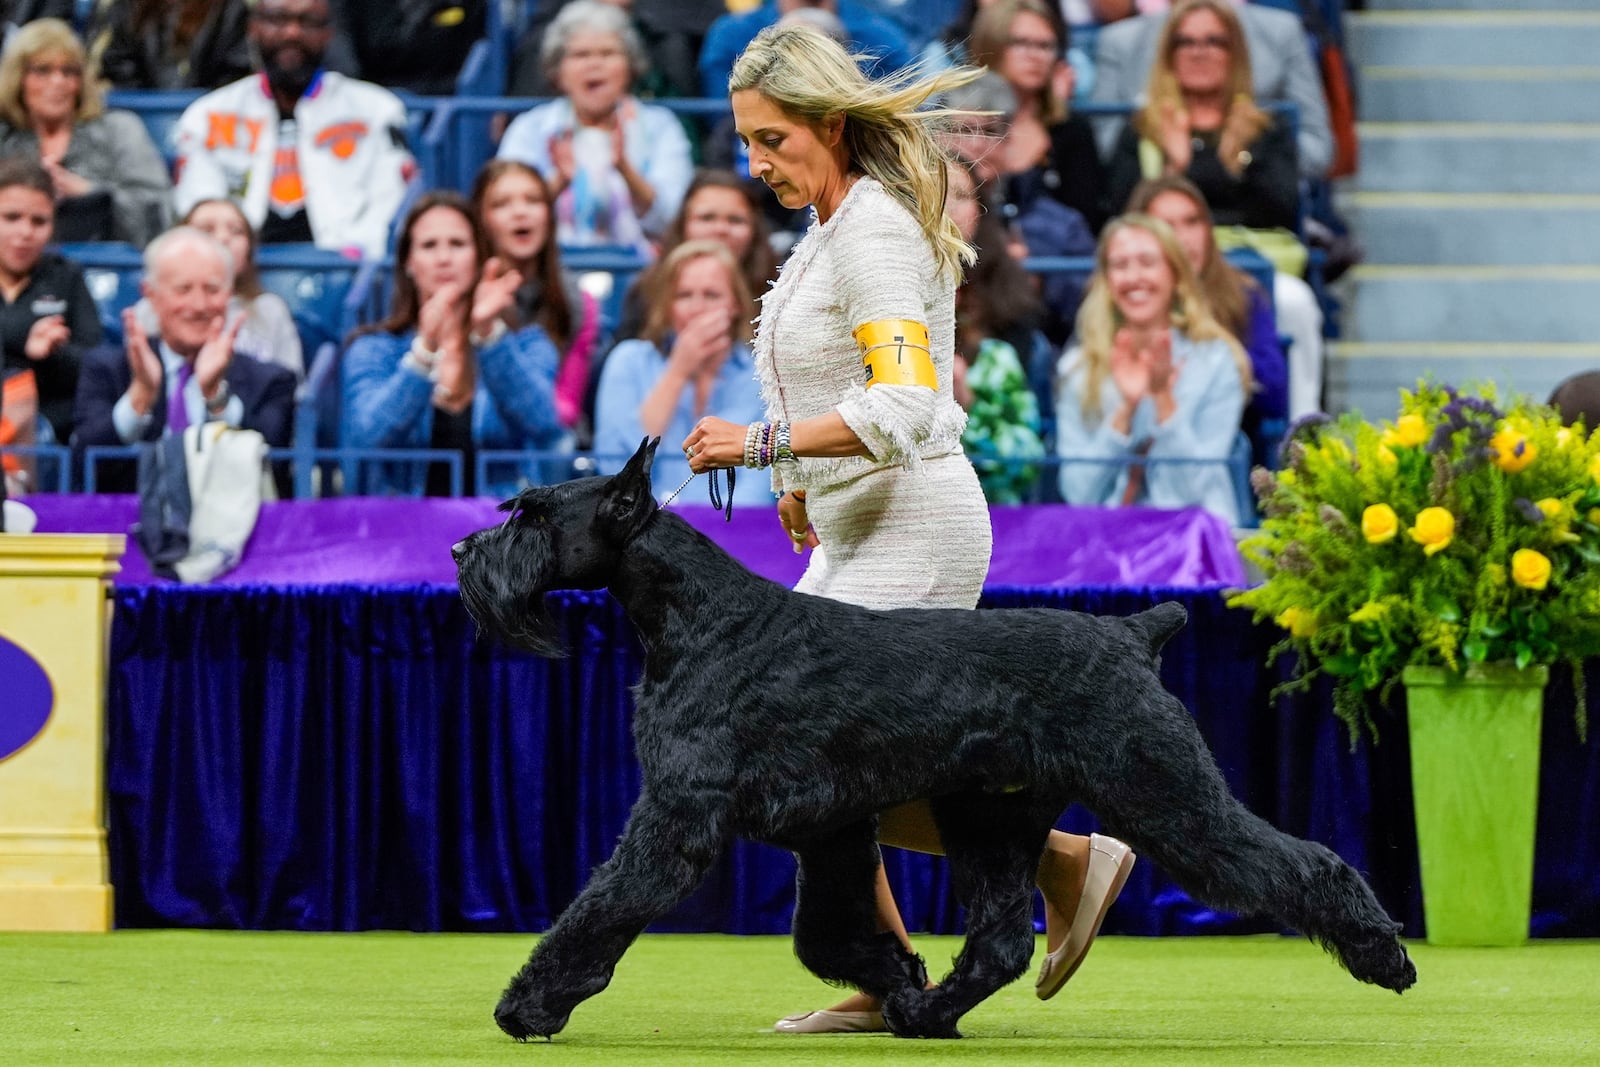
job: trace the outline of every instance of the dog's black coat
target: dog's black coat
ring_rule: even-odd
[[[482,629],[544,655],[558,654],[541,604],[548,589],[609,587],[640,632],[647,655],[633,726],[644,785],[618,847],[538,946],[502,996],[495,1019],[514,1038],[560,1032],[575,1005],[605,988],[621,955],[640,931],[691,893],[729,837],[740,836],[793,849],[801,864],[794,933],[797,956],[814,974],[882,997],[888,1027],[901,1036],[955,1037],[960,1016],[1025,971],[1035,946],[1031,921],[1034,875],[1048,832],[1062,810],[1077,801],[1199,899],[1223,910],[1270,915],[1320,941],[1356,978],[1401,992],[1416,980],[1393,923],[1360,876],[1330,850],[1279,832],[1232,797],[1189,713],[1158,680],[1157,650],[1186,620],[1181,606],[1167,603],[1126,619],[1051,610],[869,610],[794,592],[752,574],[677,516],[657,510],[648,478],[656,442],[648,441],[618,475],[528,490],[506,505],[508,520],[454,546],[463,600]],[[875,811],[929,796],[959,897],[969,910],[966,944],[950,975],[928,990],[922,961],[874,926]]]

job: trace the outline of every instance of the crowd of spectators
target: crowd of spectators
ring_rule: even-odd
[[[294,391],[310,364],[287,303],[263,289],[255,264],[259,244],[312,245],[390,264],[387,315],[348,338],[339,360],[338,443],[351,448],[445,449],[467,456],[468,492],[503,494],[551,469],[504,462],[472,485],[472,454],[481,450],[630,452],[641,434],[682,435],[701,414],[748,422],[762,411],[750,372],[749,327],[786,251],[807,223],[748,177],[732,125],[650,102],[668,96],[724,97],[732,61],[764,26],[803,20],[848,42],[878,74],[910,64],[975,64],[988,72],[950,95],[948,213],[979,254],[957,296],[957,397],[969,413],[965,440],[991,500],[1203,506],[1240,520],[1225,463],[1244,432],[1261,460],[1286,421],[1319,407],[1322,322],[1299,237],[1301,184],[1324,173],[1332,154],[1322,90],[1298,20],[1284,10],[1223,0],[997,0],[965,0],[950,27],[919,39],[867,0],[632,3],[615,0],[545,0],[509,54],[510,92],[548,98],[507,119],[472,189],[424,189],[400,93],[446,94],[488,18],[488,3],[337,0],[101,0],[94,4],[42,1],[4,4],[7,44],[0,62],[0,328],[7,374],[32,372],[39,396],[38,441],[134,443],[210,417],[257,429],[276,447],[289,443]],[[144,299],[123,317],[120,342],[107,346],[81,271],[46,247],[55,241],[119,240],[145,249]],[[104,106],[106,88],[207,90],[182,113],[165,156],[137,115]],[[613,294],[579,283],[562,258],[594,247],[630,251],[647,265]],[[439,464],[379,463],[353,489],[390,493],[448,492]],[[1265,287],[1229,263],[1227,248],[1255,248],[1277,268]],[[1025,259],[1066,256],[1093,262],[1092,270],[1027,272]],[[663,494],[681,480],[662,470]]]

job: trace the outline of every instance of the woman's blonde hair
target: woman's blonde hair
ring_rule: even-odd
[[[1141,230],[1154,236],[1176,281],[1169,317],[1172,326],[1191,341],[1223,340],[1234,360],[1247,396],[1254,387],[1249,359],[1238,341],[1216,319],[1170,226],[1145,214],[1126,214],[1109,222],[1102,233],[1096,253],[1096,267],[1077,317],[1078,350],[1085,369],[1084,393],[1080,400],[1084,417],[1092,422],[1101,418],[1101,391],[1110,372],[1110,359],[1117,331],[1126,324],[1108,286],[1109,247],[1117,234],[1129,230]]]
[[[1159,197],[1169,193],[1184,197],[1195,207],[1205,224],[1207,235],[1207,253],[1205,261],[1196,267],[1196,279],[1202,293],[1210,305],[1215,318],[1243,342],[1249,333],[1251,294],[1260,288],[1254,279],[1229,262],[1217,246],[1213,231],[1213,216],[1203,192],[1187,178],[1174,174],[1141,181],[1134,189],[1125,208],[1126,212],[1148,214],[1150,205]]]
[[[1011,37],[1013,23],[1018,15],[1026,13],[1033,14],[1049,23],[1056,38],[1059,59],[1064,57],[1069,46],[1068,39],[1069,30],[1056,7],[1045,0],[998,0],[980,7],[972,25],[969,53],[973,63],[998,71]],[[1039,102],[1039,119],[1045,126],[1052,126],[1065,121],[1069,116],[1069,101],[1056,99],[1052,77],[1047,81]]]
[[[752,335],[752,325],[756,312],[754,300],[739,264],[725,245],[718,241],[705,239],[683,242],[667,254],[653,269],[645,321],[640,337],[660,346],[672,331],[671,306],[681,273],[690,262],[703,258],[713,259],[725,269],[738,307],[734,329],[735,339],[747,343]]]
[[[42,55],[63,54],[83,69],[79,90],[74,122],[81,123],[97,117],[105,111],[104,92],[96,70],[91,70],[87,55],[81,42],[66,21],[54,18],[42,18],[27,23],[11,35],[0,58],[0,119],[19,129],[30,129],[32,125],[24,103],[22,85],[27,66]]]
[[[981,77],[982,69],[967,67],[931,74],[910,67],[874,81],[865,76],[858,60],[828,36],[806,25],[785,25],[763,29],[735,63],[729,83],[730,94],[753,89],[792,119],[818,130],[829,118],[843,117],[843,140],[852,168],[875,179],[917,219],[941,273],[954,280],[976,256],[945,212],[948,157],[935,136],[957,113],[949,109],[924,107],[931,97]]]
[[[1272,117],[1255,104],[1249,50],[1240,20],[1228,0],[1180,0],[1172,8],[1161,30],[1146,89],[1146,103],[1133,117],[1133,125],[1145,139],[1158,140],[1162,115],[1166,110],[1183,111],[1184,103],[1173,67],[1179,25],[1195,11],[1209,11],[1222,22],[1228,43],[1229,69],[1223,95],[1226,102],[1226,114],[1218,148],[1218,159],[1228,172],[1237,177],[1248,164],[1242,153],[1272,122]]]

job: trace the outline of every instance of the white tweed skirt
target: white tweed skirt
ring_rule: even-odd
[[[820,541],[795,590],[875,609],[910,607],[976,608],[990,561],[992,534],[987,505],[973,468],[964,455],[957,453],[925,461],[913,472],[899,466],[873,469],[857,478],[807,492],[807,513]]]

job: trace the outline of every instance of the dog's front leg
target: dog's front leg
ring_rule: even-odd
[[[627,828],[611,858],[596,871],[591,880],[538,945],[502,995],[494,1016],[500,1027],[513,1038],[548,1037],[562,1030],[576,1005],[607,987],[618,959],[645,927],[687,897],[701,880],[723,844],[723,813],[706,810],[703,793],[696,805],[666,803],[644,794],[634,806]]]

